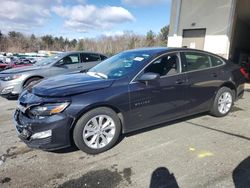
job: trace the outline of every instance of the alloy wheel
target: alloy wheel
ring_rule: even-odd
[[[227,92],[224,92],[224,94],[223,92],[219,98],[218,103],[218,109],[221,114],[227,114],[230,110],[232,106],[233,101],[231,93]]]
[[[112,140],[114,138],[116,129],[114,121],[112,118],[106,115],[98,115],[89,120],[85,126],[83,130],[83,139],[86,145],[89,147],[93,149],[99,149],[104,147],[108,145]]]

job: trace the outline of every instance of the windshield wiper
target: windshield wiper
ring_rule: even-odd
[[[105,79],[109,78],[105,75],[101,73],[96,72],[95,75],[96,75],[104,79]]]
[[[108,76],[102,73],[96,72],[86,72],[90,75],[93,76],[97,77],[96,76],[103,79],[108,79]]]

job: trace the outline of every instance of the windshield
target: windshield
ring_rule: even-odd
[[[37,66],[45,66],[55,62],[56,61],[61,60],[59,59],[63,56],[56,54],[58,55],[54,55],[43,59],[38,61],[33,65]]]
[[[136,69],[141,65],[148,59],[152,56],[151,55],[142,51],[138,52],[130,51],[132,52],[124,52],[116,55],[102,62],[88,71],[87,73],[92,76],[93,76],[106,79],[116,79],[121,77],[126,76],[131,72]]]

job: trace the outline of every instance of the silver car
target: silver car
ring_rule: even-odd
[[[103,60],[107,58],[105,55],[95,53],[87,52],[64,52],[66,53],[61,53],[47,58],[40,61],[29,67],[24,67],[11,69],[0,72],[0,95],[5,98],[9,99],[16,98],[20,94],[22,90],[44,78],[53,76],[77,71],[84,71],[89,69],[96,65]]]

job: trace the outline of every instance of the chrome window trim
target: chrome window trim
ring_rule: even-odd
[[[165,76],[159,78],[163,78],[170,77],[180,75],[187,74],[195,72],[203,71],[205,70],[217,68],[226,65],[226,63],[221,57],[208,53],[210,52],[196,51],[190,50],[186,49],[188,50],[182,50],[167,52],[157,57],[152,60],[140,71],[136,74],[130,82],[129,84],[138,83],[138,81],[136,81],[136,78],[152,63],[163,56],[174,53],[176,53],[179,59],[180,71],[181,72],[175,75]],[[207,68],[199,70],[195,70],[186,72],[182,72],[182,66],[181,53],[186,53],[184,52],[199,53],[204,54],[209,56],[213,56],[213,57],[217,58],[223,62],[223,64],[222,65],[214,66]]]
[[[212,54],[210,54],[206,52],[197,52],[197,53],[206,54],[204,55],[212,56],[216,58],[221,60],[223,63],[222,65],[214,66],[210,66],[212,67],[202,69],[189,71],[185,72],[181,72],[184,73],[188,73],[186,74],[194,72],[203,71],[205,70],[217,68],[222,66],[226,65],[226,63],[223,59]],[[185,53],[186,52],[196,53],[196,52],[197,51],[191,51],[193,50],[187,51],[189,50],[185,51],[181,51]]]

